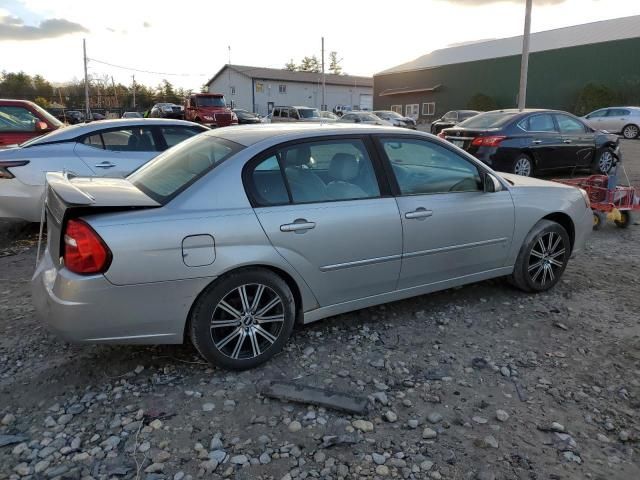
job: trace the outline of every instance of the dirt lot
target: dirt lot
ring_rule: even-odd
[[[585,252],[570,263],[562,281],[551,293],[527,296],[499,281],[491,281],[340,316],[298,329],[285,351],[263,367],[244,373],[230,373],[204,365],[190,346],[161,347],[70,346],[51,336],[34,317],[28,281],[34,267],[36,228],[0,225],[0,479],[36,478],[93,479],[130,478],[187,480],[191,477],[253,479],[352,478],[515,479],[640,479],[640,361],[639,226],[622,231],[611,224],[593,234]],[[263,398],[256,390],[260,381],[280,379],[372,397],[370,413],[358,417],[325,409]],[[640,187],[640,141],[624,143],[625,165],[632,182]]]

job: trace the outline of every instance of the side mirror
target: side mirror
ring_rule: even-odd
[[[489,193],[499,192],[503,190],[503,186],[493,174],[487,173],[484,176],[484,192]]]
[[[48,130],[48,128],[49,128],[47,123],[43,121],[37,121],[35,124],[35,128],[34,126],[35,131],[39,131],[37,132]]]

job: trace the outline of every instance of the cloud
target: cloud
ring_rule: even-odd
[[[451,3],[459,4],[469,6],[479,6],[494,3],[504,2],[513,3],[517,3],[522,4],[524,0],[441,0]],[[533,3],[537,5],[542,5],[557,4],[565,2],[567,0],[533,0]]]
[[[80,24],[63,19],[51,19],[43,20],[39,26],[32,26],[24,25],[23,20],[14,16],[0,16],[0,41],[7,40],[38,40],[63,36],[69,34],[84,32],[90,31]]]

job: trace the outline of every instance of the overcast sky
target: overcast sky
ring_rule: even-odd
[[[53,81],[60,82],[82,77],[82,39],[87,38],[88,57],[116,65],[155,72],[178,73],[183,75],[165,75],[136,72],[91,61],[89,67],[90,75],[114,75],[116,81],[129,83],[134,73],[138,82],[157,85],[163,77],[183,87],[196,89],[228,61],[228,46],[231,46],[231,63],[280,68],[291,58],[297,61],[305,55],[320,55],[320,37],[324,35],[327,51],[337,50],[344,70],[349,74],[370,75],[448,45],[483,39],[507,37],[521,34],[524,20],[524,0],[405,0],[384,1],[326,0],[316,2],[295,0],[258,1],[132,0],[0,0],[0,70],[39,73]],[[640,14],[640,0],[534,0],[532,32],[624,16]]]

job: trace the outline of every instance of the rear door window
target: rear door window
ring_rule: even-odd
[[[539,114],[530,116],[519,122],[518,126],[522,129],[528,132],[557,132],[557,128],[554,122],[553,117],[549,114]]]
[[[145,127],[132,127],[124,129],[109,130],[92,134],[84,138],[82,143],[88,146],[99,148],[111,151],[126,152],[150,152],[159,150],[154,138],[151,128]]]

